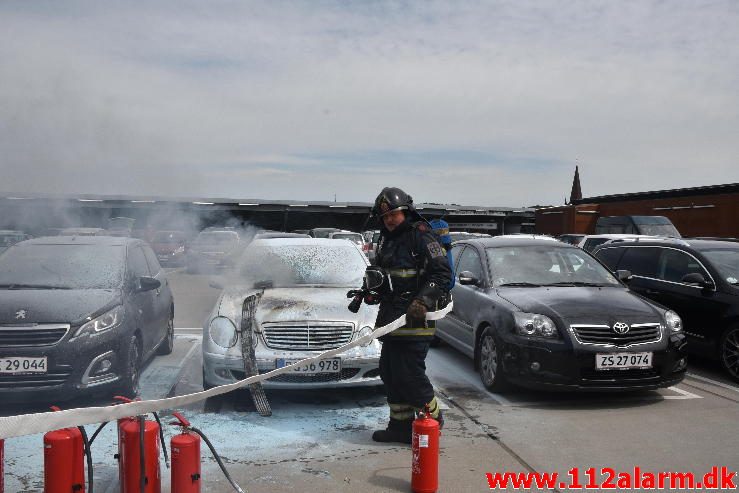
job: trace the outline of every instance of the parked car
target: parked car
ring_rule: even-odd
[[[341,230],[336,232],[329,233],[328,239],[341,239],[350,241],[355,244],[366,254],[365,242],[362,234],[349,231],[345,231]]]
[[[261,294],[255,315],[255,351],[259,372],[267,372],[324,351],[336,348],[372,331],[377,314],[377,307],[363,304],[356,315],[347,309],[346,291],[360,287],[368,261],[356,246],[348,242],[309,238],[255,239],[246,249],[233,276],[225,278],[224,287],[203,328],[203,381],[206,388],[229,383],[245,378],[239,332],[242,321],[242,307],[245,301],[253,296]],[[360,386],[376,386],[381,384],[379,373],[380,343],[374,340],[365,346],[359,346],[310,368],[302,367],[264,382],[266,387],[293,388]]]
[[[595,391],[652,389],[674,385],[682,380],[686,370],[685,337],[678,314],[652,303],[633,293],[602,265],[581,249],[559,242],[526,238],[495,238],[459,241],[453,247],[456,283],[453,289],[454,310],[437,324],[437,336],[470,357],[488,389],[498,391],[506,388],[507,383],[541,389]]]
[[[42,400],[50,404],[86,393],[108,391],[111,396],[118,392],[132,397],[138,392],[141,367],[154,353],[167,354],[172,351],[174,339],[174,301],[169,285],[151,248],[139,240],[109,237],[67,238],[63,237],[44,237],[17,243],[0,256],[0,394],[3,400]]]
[[[601,234],[597,235],[587,235],[583,237],[577,246],[588,252],[591,252],[598,246],[611,241],[641,240],[646,239],[657,239],[660,237],[654,236],[627,234]]]
[[[6,250],[11,246],[15,244],[28,238],[28,237],[23,231],[11,230],[0,230],[0,254]]]
[[[160,263],[166,266],[181,266],[185,264],[185,248],[187,236],[181,231],[165,230],[155,232],[152,239],[151,245]]]
[[[607,216],[598,218],[595,229],[595,234],[629,234],[659,236],[672,237],[681,238],[680,234],[671,221],[667,218],[663,216]]]
[[[314,228],[310,230],[308,234],[312,237],[317,238],[328,238],[330,233],[342,231],[338,228]]]
[[[719,240],[662,240],[605,244],[592,253],[612,270],[627,270],[632,274],[627,286],[634,291],[677,312],[683,321],[691,352],[701,354],[717,360],[734,380],[739,381],[739,243]]]
[[[564,234],[555,237],[560,241],[576,246],[578,246],[581,241],[586,235],[582,234]]]
[[[189,244],[186,250],[186,264],[188,273],[199,273],[205,271],[213,272],[222,268],[222,263],[224,259],[228,258],[237,250],[242,247],[239,235],[235,230],[227,229],[208,229],[200,232],[196,238]]]

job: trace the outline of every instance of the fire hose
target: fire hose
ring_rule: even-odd
[[[3,439],[51,431],[63,428],[108,422],[131,416],[136,416],[181,407],[213,397],[231,392],[238,389],[291,371],[297,367],[332,357],[362,344],[367,344],[372,340],[391,332],[405,325],[407,316],[403,315],[391,323],[377,328],[371,333],[356,339],[342,346],[265,373],[251,376],[237,382],[190,394],[149,401],[136,401],[119,405],[71,409],[52,412],[32,413],[12,416],[0,417],[0,439]],[[453,301],[442,309],[427,313],[426,320],[433,321],[441,319],[453,309]]]

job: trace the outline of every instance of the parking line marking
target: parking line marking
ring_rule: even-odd
[[[675,400],[698,399],[702,399],[703,397],[673,386],[668,388],[668,389],[682,395],[676,396],[663,396],[663,399],[668,400]]]
[[[690,373],[686,373],[686,376],[701,381],[732,391],[739,392],[739,388],[705,377],[698,375]]]

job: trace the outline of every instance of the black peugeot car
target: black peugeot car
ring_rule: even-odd
[[[3,400],[56,402],[96,391],[120,392],[131,397],[138,392],[141,364],[155,353],[169,354],[173,347],[173,296],[154,253],[146,243],[136,239],[107,237],[60,237],[36,238],[16,244],[0,255],[0,396]]]
[[[739,381],[739,242],[716,239],[670,239],[607,243],[594,251],[594,255],[610,268],[630,271],[633,277],[627,282],[631,289],[677,312],[683,321],[691,352],[718,360],[725,370],[734,380]]]
[[[687,367],[685,341],[679,316],[633,293],[615,276],[591,256],[579,248],[559,242],[521,237],[460,240],[453,248],[456,284],[453,289],[454,307],[452,312],[437,323],[437,336],[472,358],[485,386],[494,391],[502,390],[510,383],[531,388],[596,391],[652,389],[674,385],[683,379]]]

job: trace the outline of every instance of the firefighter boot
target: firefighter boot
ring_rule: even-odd
[[[391,418],[386,429],[374,431],[372,437],[373,441],[380,442],[396,442],[410,444],[412,439],[412,420],[399,420]]]
[[[441,430],[443,428],[444,424],[444,419],[443,414],[441,409],[439,409],[438,416],[439,417],[435,418],[439,424],[439,430]]]

